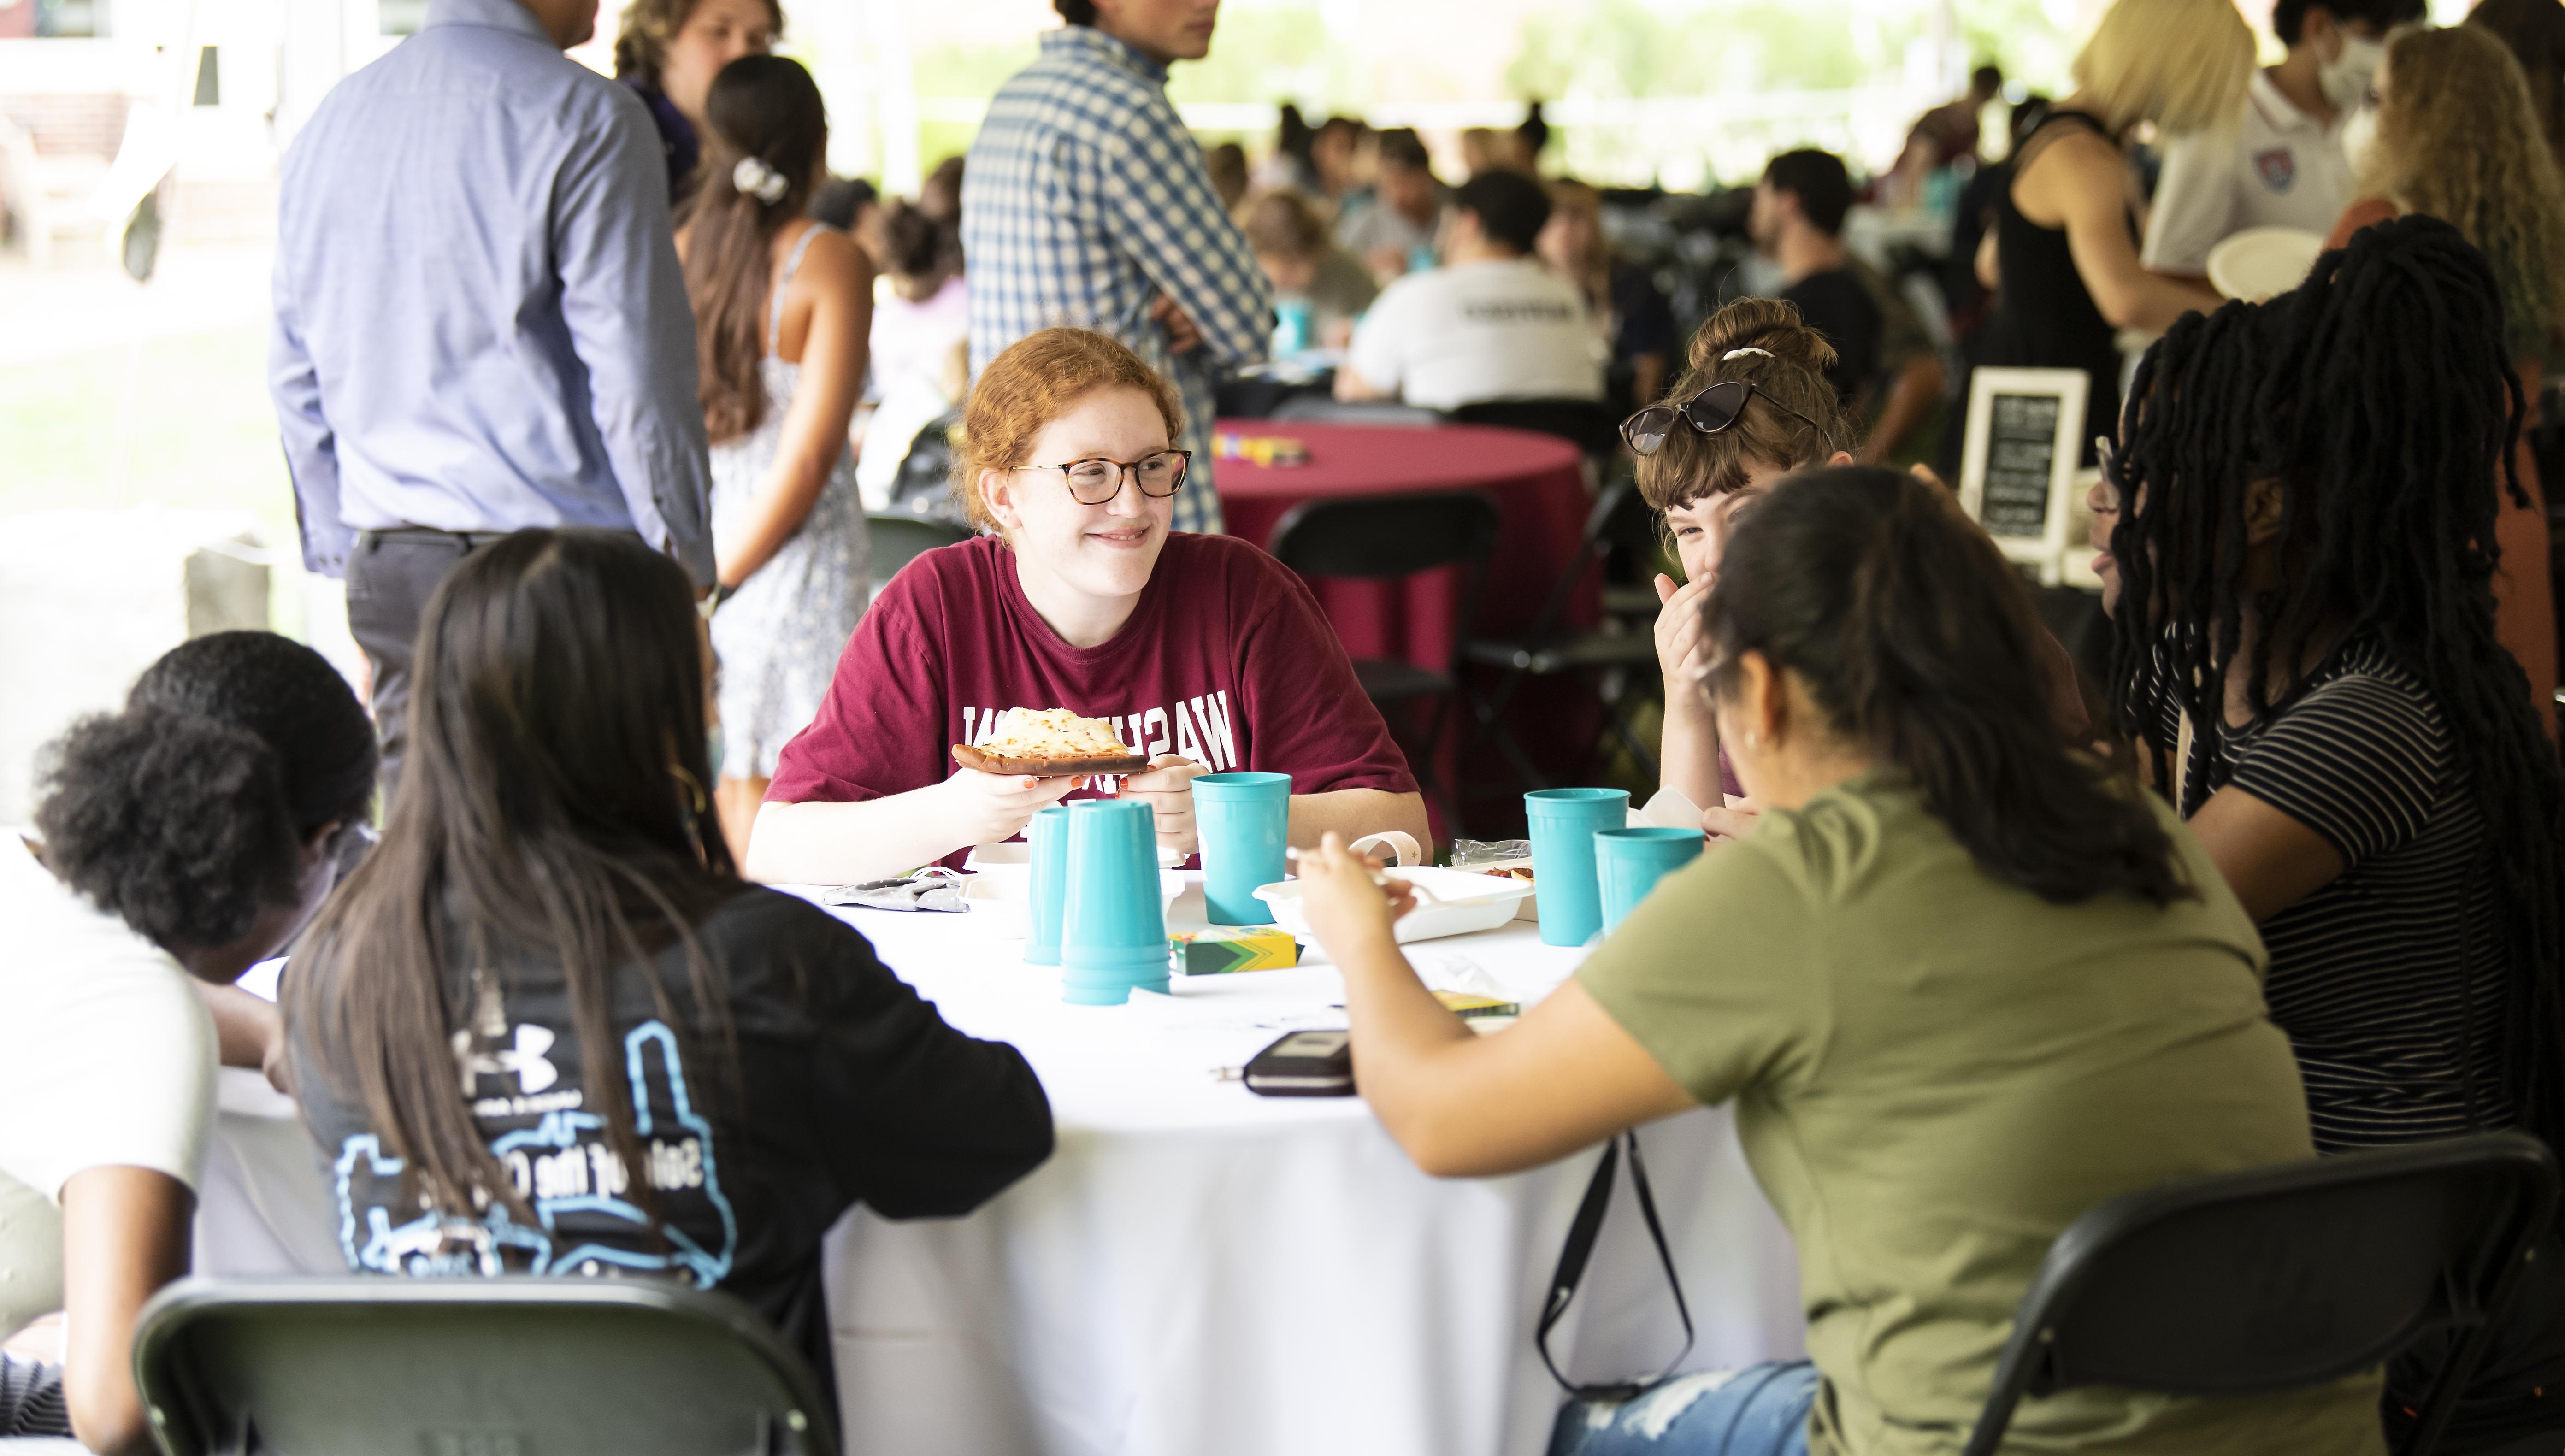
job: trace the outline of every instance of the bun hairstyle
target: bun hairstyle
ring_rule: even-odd
[[[683,274],[697,324],[700,401],[709,439],[722,442],[749,433],[763,423],[766,403],[761,364],[765,352],[774,236],[787,222],[803,217],[820,170],[826,127],[825,107],[809,73],[797,62],[773,55],[750,55],[731,62],[715,77],[706,99],[707,127],[697,188],[677,221],[689,236]]]
[[[1121,342],[1091,330],[1061,327],[1038,331],[1005,350],[985,368],[972,391],[954,456],[954,492],[974,526],[1004,538],[980,488],[980,476],[986,471],[1009,471],[1028,464],[1033,440],[1042,429],[1098,389],[1125,387],[1142,391],[1158,407],[1172,445],[1182,441],[1186,421],[1175,388]]]
[[[895,198],[884,207],[881,228],[886,247],[883,270],[897,278],[913,280],[959,274],[963,269],[963,251],[957,222],[933,215],[920,205]]]
[[[1836,467],[1796,473],[1743,518],[1704,609],[1712,693],[1733,692],[1741,655],[1751,650],[1802,680],[1833,733],[1905,778],[1989,876],[2062,904],[2122,891],[2162,906],[2197,893],[2184,876],[2172,840],[2136,790],[2121,786],[2101,761],[2071,750],[2058,738],[2039,667],[2041,628],[2026,590],[1986,535],[1963,517],[1949,491],[1901,472],[1877,467]]]
[[[1637,460],[1636,481],[1643,497],[1658,512],[1745,487],[1754,468],[1792,469],[1823,464],[1834,451],[1851,449],[1858,433],[1825,375],[1837,356],[1820,334],[1802,322],[1795,305],[1778,299],[1743,298],[1724,306],[1703,323],[1690,342],[1686,365],[1657,404],[1681,405],[1715,382],[1744,379],[1788,409],[1777,409],[1763,399],[1750,399],[1737,422],[1716,435],[1705,435],[1678,421],[1659,450]],[[1795,410],[1824,428],[1817,429],[1786,411]]]
[[[247,728],[147,708],[83,719],[52,748],[37,819],[47,865],[66,882],[162,948],[224,946],[244,936],[264,906],[291,902],[296,892],[299,848],[276,754]]]
[[[310,648],[273,633],[235,630],[196,638],[163,655],[137,681],[122,712],[83,719],[48,751],[37,818],[47,865],[66,882],[163,948],[228,945],[247,933],[261,910],[296,898],[303,846],[325,826],[364,821],[373,798],[376,751],[371,723],[334,667]]]

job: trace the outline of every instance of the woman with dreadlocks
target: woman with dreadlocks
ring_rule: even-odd
[[[2113,708],[2266,939],[2269,1011],[2296,1049],[2319,1150],[2336,1152],[2514,1126],[2554,1142],[2565,1133],[2565,983],[2560,983],[2560,839],[2565,839],[2565,773],[2530,706],[2523,672],[2495,636],[2491,591],[2495,469],[2522,410],[2503,338],[2503,300],[2485,259],[2448,223],[2417,215],[2362,230],[2291,295],[2180,320],[2140,364],[2111,477],[2125,511],[2097,567],[2117,569]],[[2461,1419],[2477,1430],[2542,1419],[2540,1388],[2565,1396],[2565,1349],[2553,1292],[2531,1292],[2499,1359],[2489,1362]],[[2390,1393],[2423,1389],[2430,1362],[2393,1372]]]

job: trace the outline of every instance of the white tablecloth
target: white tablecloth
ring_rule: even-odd
[[[848,1456],[1537,1456],[1560,1399],[1530,1342],[1535,1314],[1596,1153],[1505,1179],[1435,1180],[1415,1170],[1357,1098],[1262,1098],[1217,1078],[1289,1028],[1341,1023],[1341,980],[1330,967],[1189,979],[1123,1008],[1073,1008],[1059,1001],[1057,974],[1021,963],[1021,942],[994,940],[969,916],[842,910],[892,966],[962,1031],[1015,1043],[1043,1077],[1059,1130],[1056,1155],[972,1217],[894,1224],[857,1209],[830,1234],[825,1275]],[[1687,1369],[1798,1355],[1803,1337],[1791,1246],[1744,1164],[1726,1109],[1669,1118],[1641,1132],[1649,1169],[1699,1334]],[[230,1073],[200,1220],[199,1267],[209,1273],[342,1272],[331,1205],[304,1135],[251,1074]],[[1682,1337],[1625,1176],[1576,1305],[1552,1340],[1571,1376],[1592,1381],[1654,1371]],[[1528,922],[1410,947],[1421,967],[1474,965],[1528,1002],[1571,973],[1579,952],[1542,946]],[[1172,924],[1201,923],[1198,887],[1176,903]]]

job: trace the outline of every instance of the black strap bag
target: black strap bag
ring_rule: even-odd
[[[1536,1346],[1552,1376],[1572,1397],[1615,1402],[1628,1401],[1671,1378],[1695,1344],[1694,1327],[1656,1207],[1635,1131],[1625,1131],[1608,1142],[1571,1223],[1536,1329]],[[1584,1273],[1608,1210],[1621,1152],[1625,1144],[1637,1203],[1657,1252],[1685,1335],[1683,1345],[1658,1374],[1649,1379],[1581,1385],[1564,1375],[1548,1347],[1549,1334],[1568,1309]]]

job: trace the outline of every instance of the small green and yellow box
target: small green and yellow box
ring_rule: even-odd
[[[1509,1018],[1518,1016],[1520,1012],[1519,1003],[1474,993],[1443,990],[1433,993],[1442,1004],[1464,1020],[1487,1018]]]
[[[1212,975],[1296,967],[1300,948],[1288,931],[1269,925],[1240,927],[1215,926],[1199,931],[1178,932],[1170,935],[1172,972],[1185,975]]]

